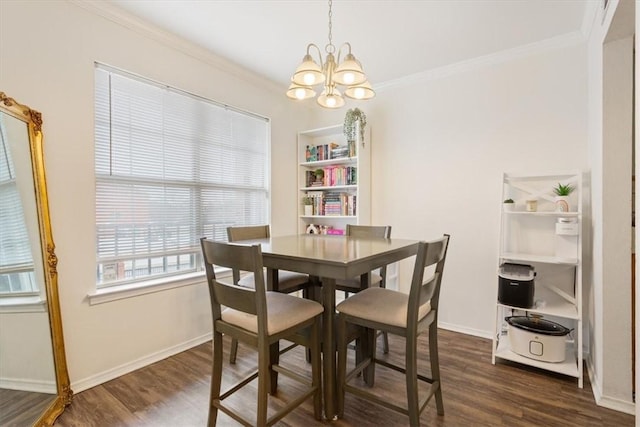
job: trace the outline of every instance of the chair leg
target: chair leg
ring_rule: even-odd
[[[236,362],[237,353],[238,347],[238,341],[236,338],[232,338],[230,350],[230,354],[229,359],[230,364],[235,364]]]
[[[444,415],[444,409],[440,376],[437,337],[437,326],[435,322],[429,326],[429,354],[431,366],[431,373],[433,381],[438,383],[438,386],[436,390],[435,395],[437,410],[438,415]]]
[[[266,426],[267,419],[268,399],[269,386],[272,382],[269,376],[271,369],[270,351],[272,346],[265,344],[261,344],[258,349],[258,382],[257,405],[257,415],[256,426]]]
[[[388,354],[389,352],[388,332],[382,332],[383,340],[383,354]]]
[[[272,368],[273,365],[277,365],[279,362],[279,342],[275,342],[269,346],[269,362],[267,367],[269,372],[269,390],[270,394],[275,395],[277,391],[278,373],[274,370]]]
[[[419,419],[420,413],[419,409],[417,367],[417,336],[414,334],[406,337],[406,385],[408,406],[407,406],[409,418],[410,426],[415,427],[419,426]]]
[[[213,342],[213,356],[212,373],[210,389],[210,398],[208,422],[208,426],[212,427],[216,425],[218,410],[213,404],[214,401],[219,399],[222,379],[223,350],[222,347],[222,334],[214,331]]]
[[[313,398],[314,410],[314,415],[317,420],[322,420],[322,380],[320,338],[321,335],[319,315],[312,327],[311,340],[311,358],[312,380],[312,386],[316,386],[317,388]]]
[[[341,314],[339,315],[336,323],[337,331],[337,335],[336,339],[338,356],[337,361],[337,384],[336,388],[337,396],[337,415],[340,419],[344,417],[345,384],[346,370],[346,363],[347,347],[348,343],[346,341],[346,322]]]
[[[368,358],[370,362],[363,372],[363,377],[365,382],[368,386],[373,387],[375,380],[375,366],[376,336],[377,335],[376,330],[365,327],[362,342],[362,347],[363,355],[362,360],[367,360]]]

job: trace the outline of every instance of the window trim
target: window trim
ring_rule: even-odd
[[[94,305],[147,294],[206,282],[204,269],[196,271],[191,271],[146,279],[130,281],[113,285],[100,284],[96,279],[93,289],[87,295],[87,299],[90,305]],[[160,88],[223,108],[227,110],[245,115],[266,122],[266,150],[264,154],[265,168],[265,187],[258,190],[265,192],[266,201],[265,220],[268,224],[271,220],[272,189],[271,184],[271,157],[272,151],[271,118],[221,102],[217,101],[177,88],[131,72],[104,64],[96,61],[93,69],[101,69],[108,72],[112,72],[143,83],[154,85]],[[138,178],[134,180],[127,177],[112,176],[107,181],[112,182],[118,180],[139,182]],[[231,277],[227,269],[216,270],[216,274],[220,277]],[[223,184],[212,184],[211,187],[222,188],[228,187]],[[96,176],[96,183],[105,177]],[[240,185],[231,187],[237,189],[243,187]],[[251,186],[247,186],[248,190],[255,189]]]
[[[0,299],[0,314],[11,313],[43,313],[48,312],[47,307],[47,301],[39,295],[21,295],[17,296],[5,296]]]

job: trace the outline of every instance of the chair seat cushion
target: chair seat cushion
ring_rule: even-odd
[[[393,290],[375,287],[366,289],[350,297],[341,303],[336,307],[339,312],[356,317],[389,325],[405,328],[407,327],[407,310],[409,295]],[[431,310],[430,301],[419,307],[418,321],[424,318]]]
[[[309,276],[306,274],[282,270],[278,270],[278,287],[280,292],[287,292],[288,289],[297,289],[309,281]],[[238,280],[238,285],[244,287],[255,288],[254,278],[253,274],[249,274]],[[264,273],[265,286],[267,282],[266,270]]]
[[[270,335],[276,334],[288,328],[303,322],[323,312],[322,305],[314,301],[297,297],[279,292],[274,292],[266,291],[267,315],[267,333]],[[222,320],[257,334],[257,321],[256,316],[233,309],[229,308],[225,308],[222,312]]]
[[[343,280],[340,279],[336,280],[336,287],[340,289],[347,288],[354,289],[354,291],[360,290],[361,286],[361,277],[355,277],[355,278]],[[371,281],[370,286],[375,286],[380,285],[378,284],[382,282],[382,278],[379,274],[373,273],[371,275]]]

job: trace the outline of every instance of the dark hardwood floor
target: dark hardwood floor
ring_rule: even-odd
[[[22,391],[6,389],[0,389],[0,426],[30,426],[36,422],[51,403],[55,400],[55,394]]]
[[[622,427],[634,425],[634,416],[596,406],[586,374],[584,388],[578,389],[576,379],[509,363],[491,364],[491,341],[444,330],[439,331],[440,358],[445,410],[445,416],[437,416],[434,401],[430,402],[420,418],[423,426],[506,426],[510,427],[539,426]],[[212,350],[209,342],[76,395],[72,403],[55,423],[60,427],[119,426],[189,427],[206,426]],[[316,421],[313,417],[312,404],[310,399],[280,422],[279,426],[311,426],[332,425],[336,427],[357,426],[407,426],[409,420],[404,416],[347,395],[345,417],[336,421]],[[376,388],[389,400],[401,402],[405,395],[403,379],[399,374],[379,366],[376,370]],[[226,361],[223,388],[238,376],[242,376],[252,369],[256,360],[252,351],[240,345],[237,364],[231,367]],[[250,414],[255,415],[255,381],[227,400]],[[278,395],[272,398],[270,405],[274,409],[293,394],[298,386],[281,376]],[[281,358],[303,373],[310,368],[305,361],[303,349],[297,348]],[[390,359],[401,360],[405,340],[390,335]],[[238,424],[220,412],[218,426],[234,426]],[[428,372],[428,357],[424,358],[421,372]],[[420,348],[426,356],[426,336],[420,343]],[[225,341],[225,355],[228,355],[228,341]]]

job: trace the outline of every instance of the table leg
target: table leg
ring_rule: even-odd
[[[323,358],[324,400],[325,415],[328,420],[333,420],[336,414],[335,410],[336,396],[336,358],[335,349],[334,322],[336,301],[335,296],[335,279],[326,278],[322,278],[323,306],[324,306],[323,319],[323,346],[322,344]]]
[[[269,291],[279,291],[278,275],[278,271],[277,269],[267,268],[267,272],[266,279],[267,277],[266,289]]]

